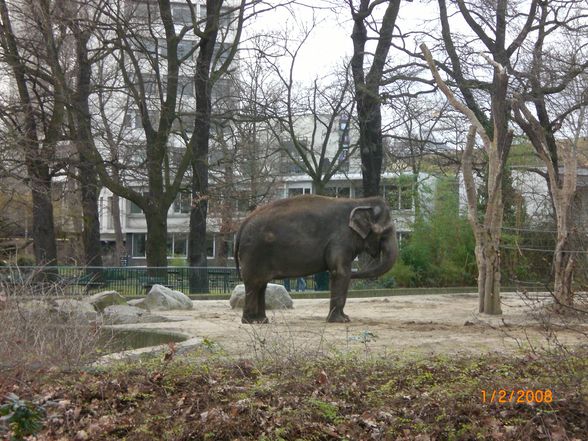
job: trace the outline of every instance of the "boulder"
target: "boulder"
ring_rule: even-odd
[[[85,299],[85,301],[91,304],[98,312],[102,312],[107,306],[123,304],[127,304],[125,300],[118,292],[114,291],[103,291],[95,294]]]
[[[193,308],[193,304],[191,299],[180,291],[176,291],[155,283],[142,303],[141,301],[137,306],[151,310],[188,310]]]
[[[141,308],[146,309],[146,307],[144,304],[145,298],[139,298],[137,299],[133,299],[129,300],[126,302],[128,305],[137,307]]]
[[[265,297],[266,309],[293,309],[293,301],[289,294],[283,285],[268,283],[266,290]],[[231,308],[243,308],[245,301],[245,288],[243,284],[239,284],[235,288],[232,293],[230,300],[229,300]]]
[[[153,315],[144,309],[124,304],[126,305],[111,305],[106,307],[103,312],[103,318],[105,323],[110,324],[125,324],[142,323],[165,322],[169,321],[167,318],[155,315]]]
[[[56,312],[62,319],[69,320],[73,319],[78,320],[95,321],[97,318],[97,312],[91,304],[84,301],[65,298],[67,299],[52,299],[50,302],[51,306],[50,308],[52,312]]]

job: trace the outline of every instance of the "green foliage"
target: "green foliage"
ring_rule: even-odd
[[[416,219],[413,231],[410,237],[401,247],[399,262],[395,266],[390,273],[394,278],[398,286],[409,287],[432,286],[465,286],[474,285],[477,275],[474,253],[475,243],[473,235],[467,219],[459,213],[458,189],[454,179],[439,179],[434,197],[434,202],[431,212]]]
[[[320,400],[311,397],[308,401],[311,406],[314,407],[320,416],[330,423],[338,423],[341,419],[339,416],[339,410],[337,406],[331,403]]]
[[[34,435],[40,432],[43,426],[43,417],[45,413],[43,408],[25,400],[21,400],[17,395],[11,393],[7,395],[4,404],[0,405],[0,423],[7,424],[12,434],[10,439],[16,441],[20,441],[31,435]]]
[[[397,285],[401,287],[413,287],[416,279],[416,274],[412,267],[401,260],[403,259],[399,259],[393,267],[391,271],[385,275],[387,276],[389,275],[393,277]]]

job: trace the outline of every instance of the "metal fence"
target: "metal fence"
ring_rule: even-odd
[[[230,293],[237,284],[241,283],[235,268],[217,267],[200,268],[196,267],[88,267],[66,266],[41,267],[3,266],[0,270],[0,283],[7,289],[24,289],[31,291],[42,290],[71,295],[79,295],[100,290],[114,290],[125,296],[141,296],[146,294],[157,283],[188,294],[198,294],[202,293],[219,294]],[[316,290],[329,290],[329,279],[327,273],[321,273],[313,276],[275,281],[293,291]]]

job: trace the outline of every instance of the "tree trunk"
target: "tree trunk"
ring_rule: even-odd
[[[152,267],[163,268],[167,267],[167,209],[160,209],[160,204],[153,204],[154,208],[144,212],[147,226],[146,249],[147,266]],[[154,272],[153,275],[160,275],[159,272]]]
[[[57,264],[57,251],[54,226],[54,222],[53,205],[51,195],[52,184],[47,165],[35,164],[30,162],[27,165],[29,176],[31,180],[33,225],[32,226],[33,246],[36,264],[40,266]]]
[[[219,0],[215,1],[210,0],[206,1],[206,19],[205,36],[201,37],[194,78],[196,105],[196,112],[194,132],[188,147],[192,150],[192,195],[193,201],[190,216],[190,222],[188,258],[190,267],[198,267],[190,273],[190,292],[209,292],[208,281],[206,238],[209,189],[208,172],[208,159],[210,135],[212,109],[211,102],[211,92],[213,83],[211,79],[211,63],[218,32],[218,20],[214,20],[220,12],[223,1]]]
[[[87,266],[98,267],[102,267],[102,258],[100,236],[100,228],[98,206],[99,187],[96,170],[89,158],[80,155],[81,162],[79,168],[80,173],[79,177],[81,186],[83,226],[82,235],[85,259],[84,264]]]
[[[200,148],[196,149],[196,153],[193,158],[193,164],[192,171],[193,175],[192,182],[192,192],[193,198],[192,207],[190,215],[190,226],[188,246],[188,254],[189,266],[197,269],[190,272],[190,292],[195,293],[208,293],[207,248],[207,240],[206,236],[207,230],[206,225],[208,206],[208,171],[207,167],[208,151],[208,139],[200,141]],[[201,134],[201,138],[208,137],[209,129]],[[198,125],[194,130],[199,130]]]
[[[565,250],[569,248],[569,240],[566,238],[560,238],[557,243],[554,255],[554,296],[557,301],[556,310],[560,312],[572,306],[574,301],[573,282],[576,261],[574,257],[570,252]]]
[[[352,16],[354,23],[353,31],[351,36],[353,43],[353,55],[351,59],[351,67],[355,89],[359,126],[359,146],[362,165],[362,176],[364,197],[376,196],[380,194],[380,179],[382,167],[383,151],[381,129],[381,114],[379,88],[382,78],[400,5],[400,0],[389,0],[380,27],[378,37],[369,37],[366,25],[371,13],[370,2],[364,1],[360,2],[357,12],[352,7]],[[366,74],[364,65],[366,50],[366,44],[369,38],[377,41],[371,66]]]
[[[119,196],[113,193],[112,200],[111,210],[111,214],[113,218],[113,226],[115,234],[115,248],[116,266],[121,265],[122,258],[127,254],[124,242],[124,237],[122,231],[121,219],[120,210],[120,201]]]
[[[91,117],[89,107],[89,101],[91,77],[91,63],[88,58],[88,51],[87,44],[89,40],[89,34],[76,32],[76,52],[78,64],[77,81],[77,90],[74,96],[73,108],[77,134],[77,145],[79,160],[79,179],[81,187],[83,226],[82,235],[84,250],[84,262],[85,266],[102,267],[102,254],[100,238],[100,230],[98,200],[100,190],[98,180],[96,167],[91,153],[93,149],[93,137],[91,127]]]
[[[382,168],[383,156],[383,151],[381,129],[381,116],[380,105],[377,97],[370,96],[373,94],[377,95],[378,90],[366,92],[358,93],[357,98],[357,102],[359,124],[360,152],[362,167],[362,178],[364,197],[376,196],[380,194],[380,180]]]
[[[483,259],[483,264],[479,270],[479,291],[480,307],[479,312],[488,314],[497,315],[502,314],[500,296],[500,279],[501,275],[500,268],[500,255],[499,251],[500,237],[488,231],[485,236],[485,240],[481,248]]]

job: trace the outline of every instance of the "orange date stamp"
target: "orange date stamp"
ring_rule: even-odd
[[[482,404],[490,404],[494,403],[503,404],[507,403],[530,404],[550,403],[553,402],[553,393],[551,389],[518,389],[514,390],[496,389],[488,390],[482,389],[481,392]]]

